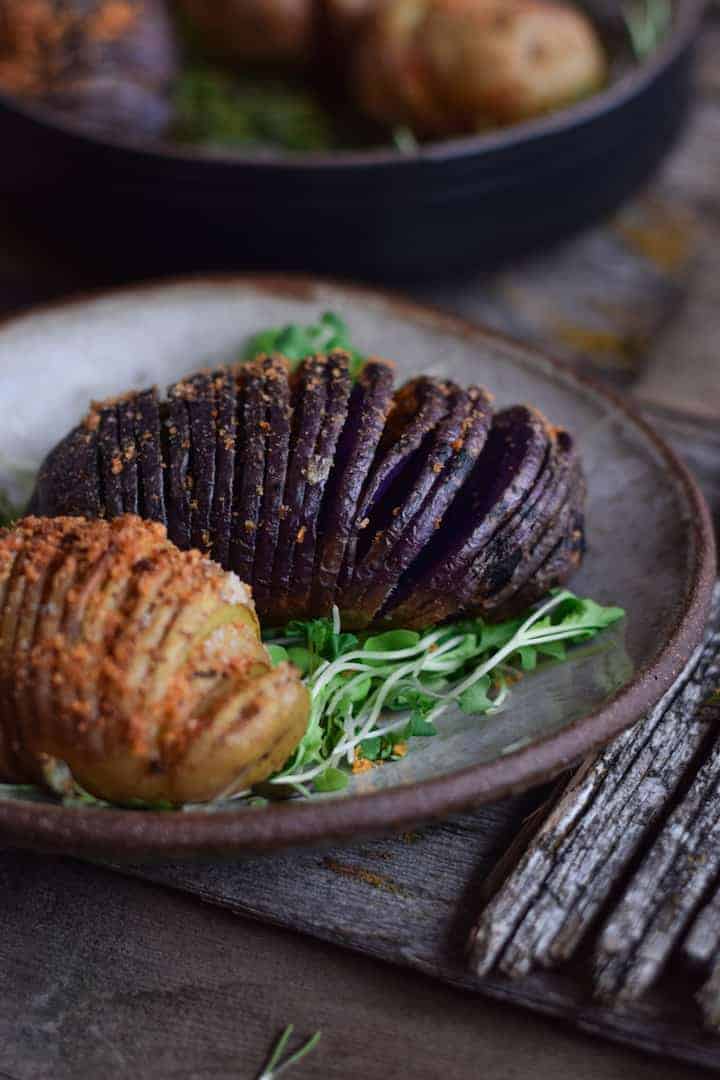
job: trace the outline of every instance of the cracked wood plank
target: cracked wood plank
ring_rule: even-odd
[[[670,959],[675,946],[681,938],[705,892],[720,870],[720,800],[717,796],[720,779],[720,743],[716,741],[687,794],[671,814],[601,932],[594,956],[595,988],[600,997],[611,1002],[623,1002],[640,999],[657,980]]]
[[[486,975],[496,969],[511,977],[526,975],[537,967],[552,967],[571,957],[580,941],[590,929],[618,881],[658,820],[707,734],[707,719],[698,708],[720,677],[720,590],[716,590],[708,637],[673,688],[641,724],[620,737],[576,777],[551,812],[513,874],[486,907],[471,937],[471,966],[478,975]]]

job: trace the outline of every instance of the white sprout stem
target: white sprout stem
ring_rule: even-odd
[[[375,696],[372,707],[370,708],[368,718],[364,726],[363,731],[370,729],[376,724],[388,696],[398,683],[407,675],[417,675],[427,663],[428,657],[424,655],[412,663],[404,665],[386,680]],[[460,644],[462,637],[456,637],[443,644],[432,655],[436,658]]]
[[[351,738],[337,745],[330,760],[331,765],[335,765],[340,762],[345,754],[351,754],[357,746],[368,739],[381,737],[405,726],[407,722],[407,715],[402,715],[396,720],[389,724],[377,729],[371,729],[366,733],[361,732]]]
[[[331,663],[327,663],[317,669],[313,676],[311,688],[313,695],[317,696],[327,683],[345,668],[349,662],[374,660],[390,662],[409,658],[417,655],[425,651],[447,631],[441,628],[427,635],[413,646],[401,650],[372,652],[361,650],[357,650],[344,654]]]
[[[534,624],[556,607],[567,597],[567,593],[561,593],[548,601],[524,622],[509,641],[483,664],[479,665],[473,672],[449,691],[447,695],[447,702],[437,706],[429,715],[429,721],[439,716],[447,709],[452,701],[456,700],[468,689],[501,663],[508,656],[526,644],[537,644],[547,640],[557,640],[574,637],[584,632],[586,628],[578,629],[569,629],[565,631],[550,630],[532,635],[528,633]]]

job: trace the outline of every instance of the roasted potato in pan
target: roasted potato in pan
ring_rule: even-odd
[[[493,126],[509,124],[559,108],[601,88],[607,74],[605,53],[590,22],[579,10],[554,0],[383,0],[355,52],[354,89],[362,109],[385,125],[408,124],[418,135],[441,136],[478,131]]]
[[[162,134],[167,128],[172,110],[167,90],[178,69],[179,55],[173,27],[165,0],[0,0],[0,89],[71,114],[93,127],[149,136]]]
[[[115,802],[203,802],[247,788],[267,778],[283,764],[306,731],[309,697],[296,671],[287,664],[272,668],[262,642],[249,588],[196,551],[182,552],[167,540],[163,526],[125,515],[111,522],[78,518],[27,518],[0,534],[0,774],[14,782],[42,782],[52,761],[64,761],[78,783],[94,795]]]

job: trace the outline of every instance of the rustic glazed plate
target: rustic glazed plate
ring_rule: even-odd
[[[405,760],[355,777],[344,793],[261,808],[234,806],[214,812],[143,812],[65,807],[32,801],[0,800],[0,841],[46,849],[135,857],[154,854],[212,855],[276,848],[410,825],[526,788],[554,775],[637,720],[663,696],[701,639],[715,573],[713,534],[707,509],[698,489],[669,449],[622,403],[533,350],[457,320],[379,294],[305,279],[232,278],[195,280],[133,288],[16,317],[0,329],[0,392],[4,417],[0,433],[0,485],[22,498],[43,455],[85,411],[88,400],[156,382],[163,386],[191,369],[234,359],[247,336],[261,328],[293,321],[308,322],[329,308],[345,317],[358,348],[396,359],[400,377],[423,372],[484,383],[496,393],[499,405],[530,401],[574,433],[584,456],[589,486],[587,559],[572,583],[577,592],[627,608],[627,620],[562,665],[545,669],[515,687],[506,711],[491,717],[448,716],[437,738],[415,740]]]

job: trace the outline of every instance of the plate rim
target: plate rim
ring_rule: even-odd
[[[246,812],[230,811],[192,814],[66,807],[40,803],[0,800],[0,837],[19,846],[45,850],[112,855],[122,857],[248,854],[372,835],[414,826],[531,788],[554,777],[631,726],[663,698],[702,639],[716,578],[715,535],[710,511],[696,481],[671,448],[635,408],[614,392],[549,353],[496,331],[393,292],[310,275],[231,273],[193,275],[130,284],[109,290],[96,290],[34,307],[0,319],[2,330],[46,314],[84,308],[88,303],[195,286],[227,286],[291,297],[311,298],[320,289],[342,290],[353,301],[382,307],[397,316],[482,346],[493,339],[532,363],[540,360],[570,383],[589,390],[632,425],[651,443],[689,507],[688,530],[693,534],[693,557],[687,590],[666,643],[654,659],[602,705],[557,732],[489,762],[472,765],[442,777],[409,783],[387,790],[332,799],[278,805]]]
[[[652,55],[596,93],[587,98],[543,116],[520,122],[506,129],[432,140],[416,153],[406,156],[394,148],[384,147],[345,151],[272,154],[260,151],[209,153],[201,148],[161,140],[157,145],[140,138],[92,132],[71,117],[13,96],[6,92],[0,93],[0,107],[50,131],[72,137],[89,146],[182,165],[206,163],[217,168],[262,167],[277,172],[307,169],[315,172],[330,169],[352,170],[353,166],[364,167],[397,166],[407,168],[416,164],[452,161],[474,155],[489,156],[527,144],[532,144],[546,137],[569,132],[626,105],[663,74],[694,41],[707,6],[707,0],[674,0],[674,22],[666,39]]]

